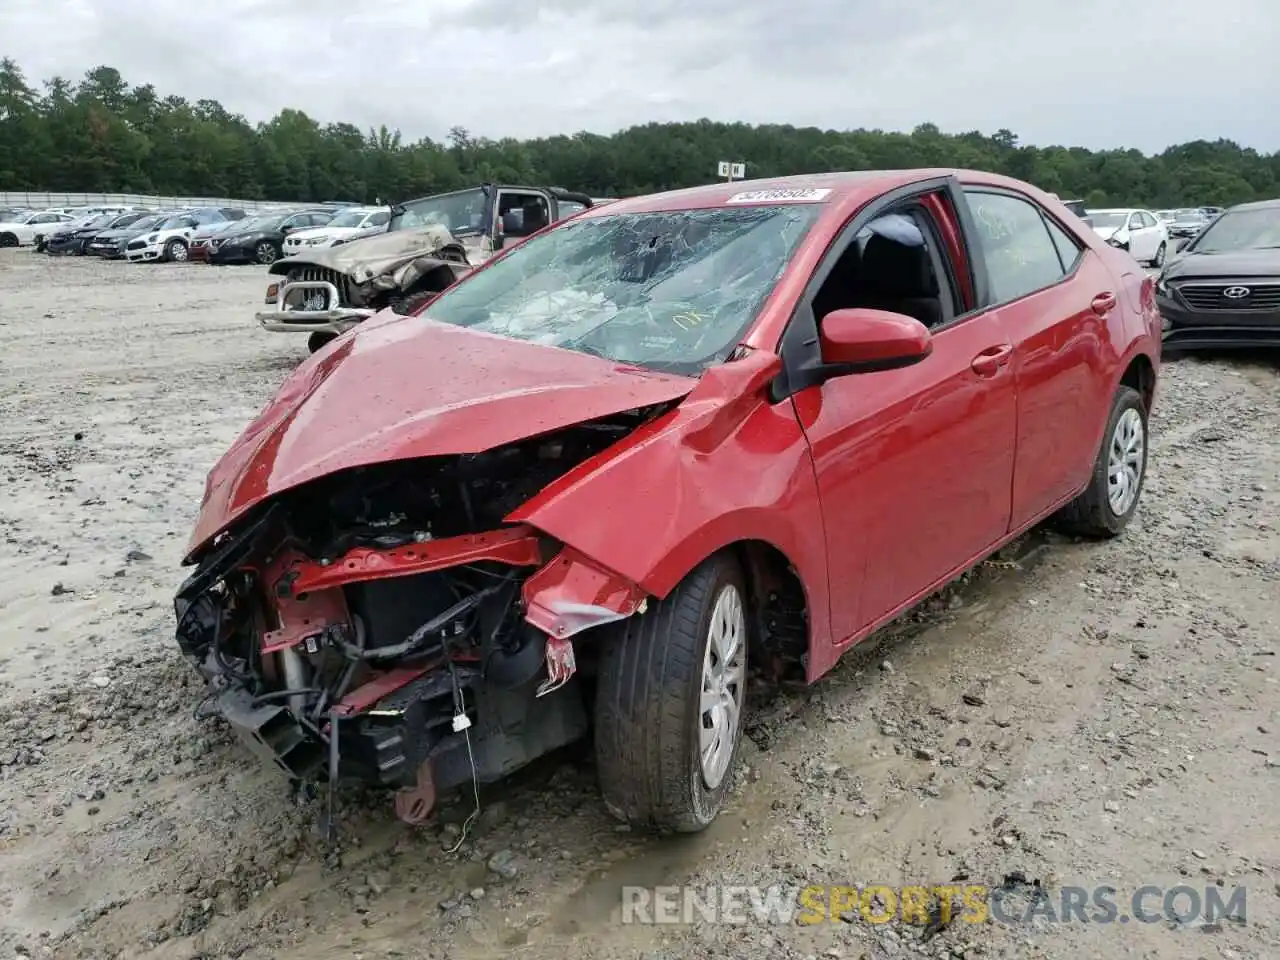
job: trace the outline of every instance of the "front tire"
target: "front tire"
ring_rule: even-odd
[[[1141,395],[1131,387],[1121,386],[1116,393],[1101,447],[1096,457],[1089,485],[1080,496],[1065,507],[1058,516],[1059,526],[1068,532],[1087,537],[1106,538],[1117,536],[1127,525],[1136,511],[1142,490],[1147,462],[1148,438],[1147,434],[1148,414]]]
[[[11,232],[0,233],[0,248],[18,247],[19,243],[18,237]]]
[[[308,340],[308,349],[310,353],[315,353],[334,340],[338,335],[333,333],[316,331],[310,334]]]
[[[256,262],[261,265],[269,265],[275,262],[280,257],[280,252],[275,245],[269,241],[261,241],[256,245],[254,254]]]
[[[747,595],[741,570],[731,556],[718,553],[694,570],[666,597],[601,637],[602,651],[595,706],[595,747],[601,790],[609,811],[632,826],[662,832],[694,833],[705,829],[725,807],[742,739],[748,643]]]
[[[189,254],[187,246],[181,239],[173,239],[166,244],[165,249],[165,259],[171,262],[187,262],[189,258]]]

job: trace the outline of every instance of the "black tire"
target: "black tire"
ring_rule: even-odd
[[[1152,261],[1152,266],[1157,268],[1162,267],[1165,261],[1167,253],[1167,245],[1165,242],[1161,242],[1156,252],[1155,258]]]
[[[17,247],[19,243],[17,236],[11,232],[0,233],[0,248]]]
[[[728,766],[715,788],[709,788],[703,774],[699,748],[703,668],[712,614],[722,590],[736,588],[743,607],[743,686],[749,641],[747,596],[740,567],[728,554],[712,556],[683,579],[669,596],[600,635],[601,657],[595,703],[595,750],[601,790],[610,813],[637,828],[666,832],[693,833],[706,828],[723,808],[732,783],[742,741],[743,711],[739,710]]]
[[[410,294],[391,305],[391,310],[400,315],[410,315],[431,299],[439,294],[435,291],[420,291]]]
[[[187,245],[183,240],[175,238],[166,243],[164,251],[164,260],[171,262],[187,262],[189,258]]]
[[[311,333],[308,339],[308,349],[310,353],[315,353],[334,340],[339,335],[332,333],[319,331]]]
[[[1120,534],[1136,512],[1141,496],[1149,454],[1148,415],[1141,395],[1131,387],[1121,385],[1117,391],[1107,423],[1101,446],[1096,456],[1089,485],[1082,494],[1062,509],[1055,519],[1059,528],[1066,532],[1080,536],[1096,538],[1110,538]],[[1119,513],[1112,507],[1109,497],[1109,460],[1118,422],[1131,410],[1135,411],[1141,423],[1142,455],[1140,469],[1137,476],[1137,491],[1127,509]]]
[[[269,265],[275,262],[280,256],[280,251],[274,243],[266,240],[260,242],[255,246],[254,255],[255,261],[261,265]]]

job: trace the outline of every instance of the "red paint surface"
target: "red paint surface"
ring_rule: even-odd
[[[1147,280],[1138,280],[1128,256],[1109,248],[1056,200],[1024,183],[989,174],[932,170],[830,175],[711,187],[619,201],[582,217],[723,205],[734,193],[773,186],[829,188],[823,212],[745,337],[746,357],[708,370],[698,381],[635,371],[579,354],[441,326],[423,319],[375,321],[302,365],[272,404],[214,470],[192,547],[198,547],[251,505],[277,492],[342,468],[386,460],[478,451],[630,407],[683,398],[678,406],[548,486],[507,518],[561,540],[571,569],[546,568],[525,585],[533,619],[553,601],[630,603],[630,584],[662,597],[709,554],[740,541],[763,541],[782,553],[801,578],[810,610],[810,679],[827,671],[842,650],[1078,493],[1087,480],[1114,391],[1128,362],[1140,354],[1159,364],[1159,324]],[[944,175],[1021,192],[1058,217],[1087,249],[1076,272],[1061,283],[1008,305],[982,310],[968,262],[981,256],[946,195],[926,199],[957,271],[963,321],[932,334],[930,357],[913,367],[834,379],[773,404],[767,389],[781,368],[777,344],[831,243],[852,217],[887,191]],[[1099,314],[1091,305],[1102,292],[1116,294],[1116,306]]]

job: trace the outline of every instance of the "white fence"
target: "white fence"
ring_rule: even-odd
[[[159,209],[204,206],[221,206],[238,208],[253,212],[298,205],[279,202],[238,200],[229,198],[199,197],[174,197],[113,193],[0,192],[0,207],[11,206],[33,209],[97,206],[132,206]]]

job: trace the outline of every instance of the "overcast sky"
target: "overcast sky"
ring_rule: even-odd
[[[698,119],[908,130],[927,120],[948,131],[1012,129],[1025,143],[1140,148],[1150,153],[1189,139],[1227,137],[1268,152],[1280,150],[1280,0],[705,0],[171,0],[0,0],[0,54],[14,57],[32,80],[79,76],[98,63],[116,66],[130,83],[153,83],[160,93],[213,99],[256,122],[294,106],[321,120],[399,127],[409,139],[443,136],[454,124],[493,138],[589,131],[607,133],[640,122]]]

